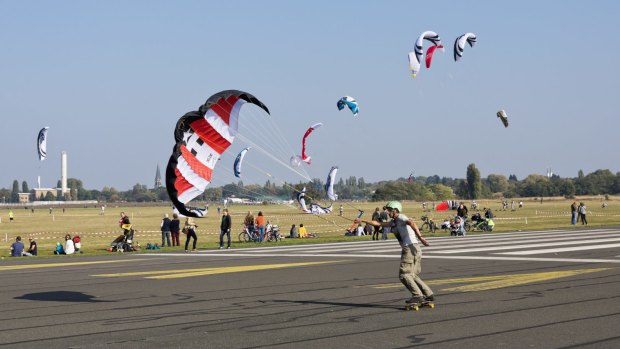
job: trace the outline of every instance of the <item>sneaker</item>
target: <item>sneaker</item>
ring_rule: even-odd
[[[189,250],[185,250],[185,253],[189,253]]]
[[[219,249],[223,249],[223,246],[220,246]]]
[[[429,295],[431,296],[426,296],[425,299],[425,301],[430,302],[434,301],[434,295]]]
[[[194,249],[190,252],[197,252],[197,249]]]
[[[230,249],[232,247],[228,246],[227,249]]]
[[[406,299],[406,303],[410,304],[417,303],[422,303],[424,300],[424,298],[422,297],[413,296],[413,297],[407,300]]]

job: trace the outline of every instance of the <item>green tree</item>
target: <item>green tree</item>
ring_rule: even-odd
[[[467,170],[467,190],[469,199],[480,199],[482,192],[481,184],[480,173],[473,162],[472,164],[468,165]]]
[[[26,181],[23,181],[22,184],[22,193],[26,193],[30,192],[28,184]]]
[[[491,193],[498,193],[503,192],[507,190],[509,185],[508,180],[504,175],[495,174],[491,174],[487,176],[487,182]]]
[[[10,201],[15,203],[19,202],[19,182],[16,180],[14,180],[13,183],[11,195],[11,199]]]

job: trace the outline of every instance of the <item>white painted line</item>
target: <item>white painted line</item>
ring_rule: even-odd
[[[499,253],[497,254],[508,255],[530,255],[534,254],[555,253],[559,252],[580,251],[585,250],[604,249],[620,247],[620,243],[616,244],[606,244],[600,245],[582,246],[565,248],[551,249],[524,251],[509,252]]]
[[[560,241],[540,244],[535,241],[533,241],[527,244],[504,246],[485,247],[464,249],[449,250],[433,251],[433,253],[449,254],[462,253],[505,250],[526,248],[529,249],[541,247],[557,246],[576,245],[588,245],[597,243],[604,242],[620,241],[620,238],[610,238],[608,239],[584,239],[569,241]],[[537,251],[537,250],[522,251],[527,252]]]
[[[262,255],[239,253],[228,253],[224,254],[214,253],[193,254],[185,253],[159,253],[157,254],[137,254],[132,256],[141,257],[166,257],[175,256],[198,257],[285,257],[289,258],[294,257],[300,258],[307,257],[324,257],[350,259],[351,258],[371,258],[394,259],[399,259],[401,255],[397,254],[384,255],[378,254],[307,254],[270,254]],[[548,262],[586,263],[620,263],[620,260],[606,259],[582,259],[560,258],[545,258],[523,257],[480,256],[449,256],[423,255],[423,259],[441,259],[464,260],[486,260],[517,261]]]
[[[444,259],[467,260],[495,260],[518,261],[550,262],[558,262],[581,263],[620,263],[620,260],[606,259],[582,259],[560,258],[544,258],[522,257],[511,257],[489,256],[444,256],[424,255],[422,259]]]

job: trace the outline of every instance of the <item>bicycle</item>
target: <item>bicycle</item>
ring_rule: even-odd
[[[259,242],[260,238],[260,237],[257,231],[255,229],[252,233],[248,228],[248,226],[244,225],[243,231],[239,234],[238,239],[239,237],[239,242]]]
[[[422,232],[429,231],[430,233],[434,233],[437,229],[437,227],[435,223],[434,223],[432,219],[428,218],[428,216],[422,216],[421,219],[424,223],[421,225],[420,230]]]
[[[275,242],[280,241],[283,239],[282,235],[280,235],[279,231],[279,227],[276,225],[275,225],[271,227],[266,234],[267,234],[267,236],[266,240],[269,242]]]

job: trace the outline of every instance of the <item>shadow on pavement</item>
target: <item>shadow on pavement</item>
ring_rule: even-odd
[[[54,292],[49,292],[31,293],[23,295],[19,297],[15,297],[15,299],[19,299],[39,301],[52,301],[75,302],[84,302],[88,303],[103,302],[110,302],[108,301],[98,300],[94,299],[94,296],[86,294],[81,292],[67,291],[52,291]]]

